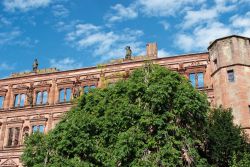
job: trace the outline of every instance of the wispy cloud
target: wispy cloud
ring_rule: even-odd
[[[132,49],[134,54],[136,55],[141,53],[144,49],[144,43],[139,38],[143,35],[143,31],[140,30],[124,29],[118,32],[119,31],[112,31],[108,30],[104,27],[86,23],[86,24],[79,23],[74,26],[74,29],[67,33],[66,37],[65,38],[66,42],[69,44],[73,47],[77,48],[78,50],[87,49],[91,50],[92,55],[100,57],[102,61],[114,58],[123,57],[122,53],[124,53],[124,48],[129,45]]]
[[[1,63],[0,64],[0,71],[11,70],[15,69],[14,68],[14,66],[6,63],[7,62],[3,62]]]
[[[65,57],[67,58],[57,60],[55,59],[51,59],[49,62],[51,67],[53,68],[55,67],[60,70],[66,70],[75,69],[83,67],[83,65],[76,60],[70,57]]]
[[[136,10],[136,5],[130,5],[129,7],[125,7],[121,4],[117,4],[113,6],[112,5],[110,13],[109,13],[104,17],[110,22],[114,22],[126,20],[137,18],[138,14],[138,12]]]
[[[176,46],[185,51],[200,50],[204,50],[209,46],[209,42],[210,42],[215,39],[218,38],[228,35],[232,34],[232,30],[227,26],[222,23],[218,22],[214,22],[205,26],[202,26],[195,28],[193,32],[185,33],[179,33],[181,34],[177,35]]]
[[[52,7],[53,16],[54,15],[56,17],[63,18],[68,16],[69,15],[69,11],[64,5],[58,4]]]
[[[21,31],[19,30],[11,30],[13,31],[5,32],[0,32],[0,45],[6,45],[11,44],[12,41],[21,35]]]
[[[53,1],[51,0],[3,0],[3,4],[6,11],[14,12],[14,11],[18,10],[23,11],[27,11],[33,9],[39,8],[41,7],[45,7],[51,3]]]

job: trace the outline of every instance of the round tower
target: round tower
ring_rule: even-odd
[[[217,39],[211,43],[208,48],[211,67],[211,77],[213,85],[214,91],[214,102],[216,106],[222,105],[224,107],[228,108],[232,108],[234,117],[235,124],[239,124],[246,130],[249,135],[250,133],[250,38],[234,35],[222,38]]]

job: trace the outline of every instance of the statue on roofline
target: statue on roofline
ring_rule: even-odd
[[[126,46],[125,51],[126,49],[126,54],[125,58],[126,60],[130,60],[132,56],[132,51],[130,47],[131,46]]]
[[[33,63],[33,72],[37,72],[38,67],[39,63],[38,65],[38,60],[36,58]]]

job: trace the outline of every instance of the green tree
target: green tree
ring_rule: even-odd
[[[169,167],[188,166],[208,166],[207,158],[211,162],[218,163],[215,159],[214,148],[210,144],[221,144],[214,141],[216,137],[211,134],[220,126],[212,126],[212,115],[208,121],[208,114],[209,108],[206,96],[192,87],[188,80],[177,73],[156,65],[147,64],[142,68],[135,70],[128,79],[119,81],[115,84],[103,89],[94,89],[80,97],[75,107],[70,110],[56,127],[47,135],[43,136],[39,134],[32,135],[25,143],[25,149],[22,158],[25,165],[30,166],[45,166],[60,167],[73,166],[77,167],[86,166],[147,166],[165,166]],[[236,134],[235,138],[240,137]],[[209,159],[209,156],[214,157]],[[230,119],[232,123],[232,117]]]
[[[236,159],[243,157],[243,152],[248,146],[246,136],[244,132],[241,128],[240,126],[236,125],[233,123],[233,119],[232,110],[230,109],[223,109],[222,107],[218,107],[220,108],[215,109],[210,112],[207,136],[208,136],[207,142],[208,158],[211,163],[224,167],[229,166],[231,160],[232,160],[234,153],[236,157]]]

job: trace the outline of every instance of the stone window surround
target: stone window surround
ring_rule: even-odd
[[[29,87],[25,85],[21,85],[19,86],[18,84],[18,87],[12,89],[12,95],[13,93],[12,98],[13,96],[12,101],[11,105],[12,104],[11,106],[14,108],[19,108],[19,106],[15,107],[15,99],[16,95],[21,94],[19,95],[24,94],[25,94],[25,98],[24,105],[23,107],[27,106],[27,97],[28,89]]]
[[[37,106],[42,105],[48,105],[49,103],[50,95],[49,97],[50,93],[50,89],[52,85],[53,84],[46,83],[46,81],[43,81],[39,84],[34,86],[34,90],[33,95],[34,99],[33,97],[33,105]],[[36,104],[36,101],[38,92],[44,92],[47,91],[47,103],[45,104]]]
[[[195,74],[195,78],[196,82],[195,81],[196,86],[195,87],[199,89],[201,89],[205,88],[205,84],[206,85],[204,77],[205,77],[206,67],[205,65],[200,65],[200,67],[195,67],[187,68],[186,72],[184,72],[188,75],[187,76],[189,80],[189,74]],[[199,88],[198,85],[198,76],[197,74],[199,73],[203,73],[203,77],[204,87]]]
[[[30,128],[29,126],[30,130],[30,134],[31,134],[33,129],[32,130],[33,126],[42,125],[44,126],[44,134],[46,132],[45,128],[46,129],[47,120],[49,120],[45,117],[41,116],[39,116],[32,118],[30,121]]]
[[[4,146],[5,148],[18,147],[21,145],[22,136],[23,134],[22,135],[23,131],[22,133],[23,125],[24,121],[23,120],[15,119],[16,120],[11,120],[7,122],[6,130],[5,135],[6,136],[7,136],[5,143],[4,141]],[[9,129],[12,128],[19,128],[20,132],[19,130],[18,143],[15,147],[14,145],[8,146],[9,136]],[[15,133],[15,130],[14,131]]]

